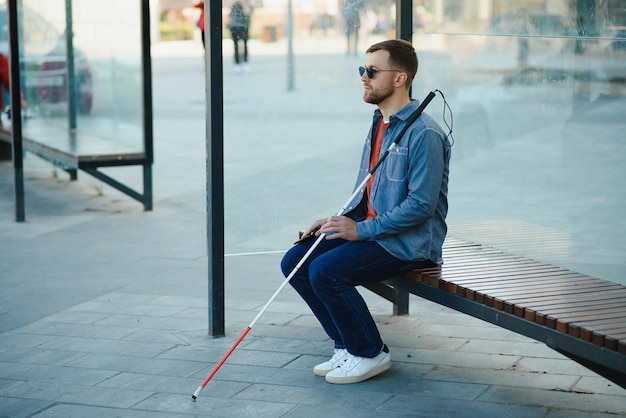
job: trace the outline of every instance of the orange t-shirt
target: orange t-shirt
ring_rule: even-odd
[[[388,125],[389,124],[381,120],[376,136],[372,145],[372,149],[370,157],[370,171],[375,165],[378,161],[382,145],[384,134]],[[366,221],[374,218],[378,215],[370,203],[370,197],[375,175],[374,172],[367,183],[366,188],[368,198],[367,203],[367,212]]]

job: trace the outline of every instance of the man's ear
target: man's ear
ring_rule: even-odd
[[[406,83],[408,78],[407,74],[403,72],[398,72],[400,73],[397,73],[394,84],[395,87],[400,87],[404,85]]]

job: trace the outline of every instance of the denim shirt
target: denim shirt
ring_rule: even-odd
[[[378,216],[370,220],[365,220],[365,186],[346,207],[346,215],[357,221],[357,230],[360,240],[374,240],[393,256],[403,260],[429,260],[437,264],[442,264],[442,247],[447,231],[446,218],[448,207],[447,199],[450,155],[450,144],[443,131],[434,119],[423,112],[420,117],[410,126],[396,147],[391,151],[375,173],[370,200]],[[381,155],[388,149],[411,115],[419,106],[418,101],[413,101],[391,117],[383,139]],[[369,172],[370,157],[372,140],[382,117],[380,110],[376,109],[371,127],[364,147],[355,189],[359,187]]]

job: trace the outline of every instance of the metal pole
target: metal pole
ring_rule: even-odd
[[[412,42],[413,29],[413,25],[412,0],[396,0],[396,38],[401,39]]]
[[[144,210],[149,211],[153,210],[152,175],[153,153],[153,108],[152,85],[152,72],[150,46],[150,0],[142,0],[141,10],[142,22],[142,46],[143,94],[143,116],[144,138],[144,149],[145,161],[143,164],[143,198]]]
[[[396,0],[396,38],[412,42],[413,30],[413,4],[412,0]],[[412,97],[412,85],[409,91],[409,96]]]
[[[68,107],[69,127],[70,131],[75,130],[77,126],[76,117],[77,119],[77,105],[76,94],[77,92],[75,82],[76,79],[75,74],[73,38],[73,23],[72,0],[66,0],[65,4],[66,16],[66,48],[67,70],[68,96]],[[76,144],[70,144],[74,146],[69,149],[74,150]]]
[[[15,219],[18,222],[25,222],[25,215],[24,181],[23,162],[23,150],[22,129],[21,106],[21,90],[19,40],[18,13],[17,0],[8,0],[8,22],[10,62],[10,91],[12,134],[14,177]]]
[[[206,64],[206,118],[206,135],[207,207],[208,269],[209,277],[208,290],[209,310],[208,314],[209,326],[209,335],[215,337],[225,336],[224,313],[224,220],[223,125],[223,79],[222,34],[222,0],[205,2],[205,22],[206,50],[205,54]]]
[[[293,15],[292,0],[288,0],[287,25],[288,52],[287,59],[288,57],[288,82],[287,91],[295,91],[294,80],[294,67],[293,44]]]

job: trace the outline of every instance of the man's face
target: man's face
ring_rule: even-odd
[[[366,68],[375,70],[372,78],[369,77],[367,71],[360,77],[364,88],[363,99],[365,102],[377,105],[381,103],[394,93],[394,81],[399,72],[389,70],[396,70],[391,68],[388,62],[389,58],[389,51],[379,50],[372,53],[368,54],[365,66]]]

